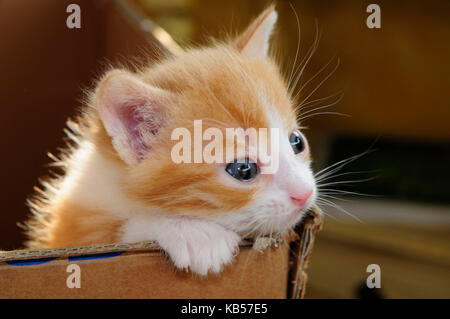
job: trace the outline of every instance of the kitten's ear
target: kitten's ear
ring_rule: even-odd
[[[244,53],[255,59],[264,59],[267,57],[269,48],[269,43],[272,32],[278,16],[274,5],[272,5],[259,15],[247,28],[233,43],[233,44],[239,51]]]
[[[172,102],[171,95],[169,92],[145,83],[130,73],[122,71],[113,71],[106,75],[97,88],[95,99],[99,114],[107,133],[112,139],[112,143],[118,154],[125,162],[131,165],[139,162],[147,153],[151,148],[152,144],[161,128],[165,123],[167,119],[168,108]]]

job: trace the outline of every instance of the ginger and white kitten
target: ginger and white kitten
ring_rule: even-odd
[[[242,34],[232,41],[200,49],[190,49],[178,56],[169,57],[136,73],[125,70],[112,70],[102,77],[78,121],[69,123],[70,135],[76,146],[64,153],[57,163],[66,170],[64,176],[43,183],[46,188],[29,203],[35,215],[28,222],[29,248],[65,247],[120,242],[157,241],[178,268],[187,268],[196,273],[220,272],[224,265],[231,262],[242,236],[285,233],[293,228],[314,204],[317,194],[314,177],[310,167],[309,148],[297,122],[292,100],[287,91],[287,86],[276,64],[268,55],[270,38],[278,15],[271,6],[261,14]],[[171,158],[171,149],[176,142],[170,138],[174,128],[185,127],[192,131],[192,122],[201,119],[220,128],[279,128],[279,169],[271,174],[260,174],[259,159],[255,158],[244,167],[234,163],[175,163]]]

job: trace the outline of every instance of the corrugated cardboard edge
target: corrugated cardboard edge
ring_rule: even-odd
[[[148,241],[146,242],[142,242],[127,244],[129,243],[124,243],[101,245],[97,245],[81,247],[54,248],[50,249],[28,250],[17,250],[5,252],[0,254],[0,261],[8,261],[24,259],[33,259],[49,257],[63,257],[83,255],[102,253],[107,252],[130,251],[146,250],[151,249],[159,250],[159,246],[154,242]]]
[[[312,251],[313,246],[316,233],[318,231],[322,228],[323,220],[323,214],[319,207],[315,206],[295,229],[298,239],[291,242],[290,275],[288,285],[288,298],[295,299],[299,299],[304,297],[307,280],[307,275],[305,271],[308,265],[309,258]]]
[[[0,252],[0,261],[8,261],[26,259],[30,259],[50,257],[63,257],[94,254],[109,252],[117,252],[121,251],[134,252],[145,250],[161,251],[161,249],[157,243],[153,241],[142,241],[144,242],[130,243],[121,243],[101,245],[96,245],[80,247],[53,248],[51,249],[27,250],[19,250]],[[253,243],[246,240],[241,243],[239,247],[251,247]]]

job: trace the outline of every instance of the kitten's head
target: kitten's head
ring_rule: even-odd
[[[288,231],[315,202],[317,192],[310,164],[309,146],[299,127],[291,98],[278,68],[268,54],[270,37],[277,19],[277,12],[271,7],[265,11],[239,36],[231,41],[200,49],[193,49],[136,73],[120,70],[111,71],[101,80],[96,91],[94,103],[108,138],[104,146],[117,154],[124,168],[124,191],[132,198],[164,213],[213,220],[241,233],[253,231],[263,233]],[[227,138],[227,128],[256,129],[258,139],[248,138],[236,143]],[[263,141],[268,143],[271,164],[261,158]],[[204,157],[208,154],[215,156],[216,161],[212,162]],[[266,129],[267,139],[261,137],[261,129]],[[202,130],[198,136],[198,122],[202,120]],[[227,158],[229,150],[235,150],[236,155]],[[190,163],[180,162],[179,156]]]

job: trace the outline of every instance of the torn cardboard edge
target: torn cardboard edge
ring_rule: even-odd
[[[291,242],[290,245],[291,250],[290,263],[290,272],[288,284],[288,297],[291,299],[300,299],[304,298],[307,279],[306,269],[308,265],[309,258],[311,254],[315,238],[316,232],[322,229],[323,221],[323,214],[319,207],[316,205],[296,227],[295,232],[299,237],[298,239]]]
[[[173,266],[167,263],[165,255],[157,243],[152,241],[133,243],[122,243],[92,246],[34,250],[17,250],[4,253],[0,253],[0,273],[4,274],[3,281],[9,286],[4,293],[11,291],[10,297],[23,296],[20,286],[24,284],[25,278],[34,278],[31,273],[41,266],[50,268],[41,268],[40,276],[47,276],[46,271],[51,271],[52,267],[60,267],[56,264],[66,264],[83,260],[93,263],[101,263],[108,259],[108,265],[103,268],[103,272],[113,267],[117,260],[126,267],[127,256],[133,258],[139,267],[143,267],[142,263],[152,256],[156,257],[157,263],[155,271],[161,271],[168,276],[167,280],[175,287],[179,284],[188,294],[193,284],[199,284],[193,296],[210,296],[206,291],[213,288],[217,284],[217,289],[227,289],[223,285],[227,285],[240,277],[242,280],[242,273],[236,274],[237,270],[246,272],[252,269],[252,274],[247,274],[244,280],[254,281],[247,283],[249,289],[253,289],[250,296],[258,296],[260,287],[266,287],[262,295],[277,298],[303,298],[307,279],[305,270],[312,250],[315,234],[322,226],[322,213],[317,209],[313,209],[303,220],[288,236],[272,238],[264,237],[257,238],[254,242],[250,240],[244,240],[240,245],[241,258],[237,258],[239,265],[230,265],[220,276],[220,281],[215,278],[210,280],[215,283],[208,286],[200,283],[201,279],[181,277],[173,277],[171,273]],[[254,267],[266,267],[273,262],[284,270],[272,269],[270,275],[279,276],[273,280],[285,281],[283,285],[272,283],[273,289],[282,290],[275,293],[269,292],[269,288],[261,283],[253,283],[257,281],[264,282],[268,273],[260,270],[256,271]],[[254,268],[242,266],[248,262],[248,257],[254,251],[259,257],[250,261]],[[157,282],[151,282],[156,278],[151,276],[142,278],[150,286]],[[171,298],[171,293],[163,291],[162,298]],[[9,283],[7,275],[11,276],[11,270],[16,272]],[[95,282],[97,289],[105,283]],[[79,293],[75,298],[84,298],[83,293]],[[28,291],[26,296],[33,296],[32,292]],[[279,260],[268,260],[271,258],[282,258]],[[122,259],[110,258],[122,256]],[[144,267],[153,267],[150,263]],[[33,267],[15,267],[17,266],[35,266]],[[123,298],[130,297],[124,293]],[[22,271],[21,276],[16,271]],[[247,291],[241,295],[247,296]],[[158,298],[157,294],[150,296]],[[36,297],[41,297],[38,292]],[[35,284],[37,290],[39,285]],[[144,291],[144,295],[149,291]],[[235,296],[234,292],[231,296]]]

